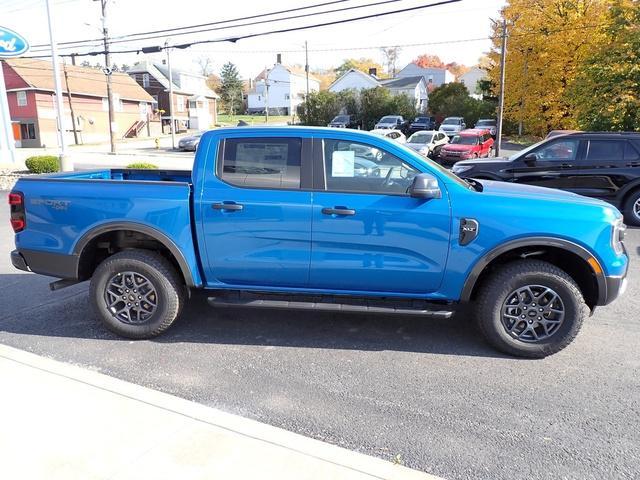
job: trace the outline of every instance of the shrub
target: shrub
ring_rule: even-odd
[[[159,168],[155,165],[150,163],[144,162],[135,162],[130,164],[125,168],[130,169],[156,169]]]
[[[27,158],[25,162],[26,166],[30,172],[38,174],[43,173],[51,173],[59,171],[59,160],[57,156],[49,155],[44,155],[42,156],[34,156]]]

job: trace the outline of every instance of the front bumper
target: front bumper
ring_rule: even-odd
[[[604,306],[609,304],[625,293],[628,284],[628,280],[625,274],[621,276],[609,276],[605,277],[606,291],[601,294],[601,298],[599,300],[598,305]]]

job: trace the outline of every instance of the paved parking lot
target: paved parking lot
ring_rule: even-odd
[[[86,283],[57,292],[48,292],[49,278],[13,271],[8,256],[13,240],[6,207],[0,209],[0,343],[85,367],[362,452],[390,459],[398,455],[406,465],[451,479],[637,479],[640,462],[640,279],[639,264],[640,230],[629,230],[626,243],[632,257],[629,292],[619,301],[599,311],[586,324],[574,344],[556,356],[541,361],[512,359],[497,353],[483,343],[465,317],[452,321],[425,321],[416,318],[280,311],[212,310],[200,296],[192,300],[179,323],[165,335],[153,341],[127,341],[105,332],[90,314]]]

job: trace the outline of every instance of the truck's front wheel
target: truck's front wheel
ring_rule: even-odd
[[[184,301],[184,288],[179,277],[170,262],[157,253],[143,250],[127,250],[115,254],[102,262],[95,271],[90,284],[90,297],[95,312],[110,331],[127,338],[142,339],[157,336],[169,328],[178,316]]]
[[[588,313],[588,308],[578,287],[572,278],[564,271],[547,262],[536,260],[519,260],[500,267],[488,277],[478,292],[476,308],[478,325],[486,340],[496,348],[506,353],[522,357],[542,358],[560,351],[573,341]]]

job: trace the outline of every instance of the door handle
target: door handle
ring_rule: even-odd
[[[351,216],[356,214],[356,211],[354,209],[350,209],[345,207],[337,207],[333,208],[324,208],[322,209],[322,213],[328,215],[334,215]]]
[[[235,211],[239,211],[243,209],[243,205],[234,203],[228,203],[225,202],[221,203],[213,203],[212,208],[216,210]]]
[[[573,166],[572,164],[566,163],[562,163],[560,166],[563,168],[572,168]]]

